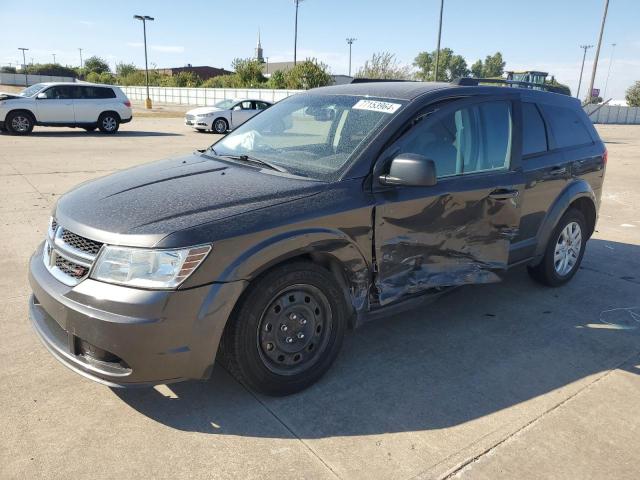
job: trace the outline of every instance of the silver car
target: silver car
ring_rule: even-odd
[[[211,131],[215,133],[222,134],[237,127],[261,111],[270,107],[272,103],[264,100],[248,99],[226,99],[207,107],[201,107],[188,111],[185,116],[185,124],[194,128],[199,131]]]

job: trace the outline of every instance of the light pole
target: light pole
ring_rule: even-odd
[[[30,49],[26,48],[19,47],[18,49],[22,51],[23,57],[23,69],[25,77],[25,87],[28,87],[28,76],[26,66],[26,60],[25,51],[27,51]]]
[[[56,64],[56,54],[54,53],[52,53],[53,59],[53,63]]]
[[[611,55],[609,61],[608,71],[605,83],[605,85],[602,97],[604,102],[605,98],[606,100],[606,95],[608,84],[609,79],[611,71],[613,59],[614,51],[617,44],[615,43],[611,44],[612,48]]]
[[[580,92],[583,73],[584,66],[586,57],[586,53],[588,49],[593,47],[593,45],[580,45],[580,48],[584,50],[581,69],[580,72],[579,83],[578,85],[576,98],[580,99],[579,94]]]
[[[438,36],[437,41],[436,55],[435,62],[435,66],[434,81],[438,81],[439,60],[439,56],[441,40],[442,23],[443,13],[444,0],[441,0],[439,20]]]
[[[352,46],[353,42],[357,40],[356,38],[351,38],[351,37],[346,39],[347,44],[348,42],[349,48],[349,62],[348,75],[351,76],[352,58]]]
[[[144,44],[145,60],[145,67],[146,89],[146,95],[145,106],[148,110],[152,108],[152,103],[149,94],[149,81],[148,68],[147,51],[146,28],[146,21],[154,21],[154,18],[149,16],[143,15],[134,15],[134,19],[142,20],[143,26]]]
[[[80,60],[80,67],[82,70],[83,66],[82,51],[83,50],[82,48],[78,48],[79,52]]]
[[[609,2],[609,0],[605,0],[604,5],[604,9],[602,18],[600,31],[594,61],[590,83],[588,93],[588,99],[587,104],[590,104],[593,97],[593,88],[596,74],[597,70],[597,66],[602,39],[605,25]]]
[[[294,42],[294,67],[297,63],[297,41],[298,19],[298,12],[299,4],[304,0],[294,0],[295,6],[295,21]]]

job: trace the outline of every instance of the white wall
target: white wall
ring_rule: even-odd
[[[37,83],[48,82],[73,82],[77,80],[72,77],[41,75],[35,75],[27,74],[27,83],[29,86]],[[9,73],[0,73],[0,84],[4,85],[25,86],[25,75],[19,73],[15,74]]]
[[[302,92],[301,90],[244,89],[200,88],[158,87],[149,87],[149,94],[152,102],[185,105],[210,106],[221,100],[228,99],[243,98],[260,99],[275,102],[294,94]],[[128,86],[121,88],[130,100],[137,101],[143,101],[146,97],[146,87],[142,86]]]
[[[613,106],[609,105],[605,105],[592,115],[590,117],[591,121],[596,124],[640,124],[640,107]],[[586,105],[585,110],[588,114],[598,108],[598,105]]]

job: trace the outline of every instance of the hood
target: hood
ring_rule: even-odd
[[[164,237],[180,230],[223,219],[228,219],[249,211],[253,211],[315,194],[325,188],[326,184],[286,175],[252,166],[216,160],[195,152],[189,156],[157,162],[134,168],[82,184],[60,198],[53,214],[61,225],[78,234],[101,242],[120,245],[151,247]]]
[[[0,101],[4,100],[13,99],[21,99],[25,98],[25,97],[14,94],[12,94],[4,92],[0,92]]]
[[[216,112],[218,111],[222,111],[222,109],[215,107],[198,107],[187,112],[185,113],[192,115],[199,115]]]

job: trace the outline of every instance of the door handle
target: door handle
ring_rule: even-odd
[[[550,170],[549,174],[552,176],[558,176],[565,175],[567,172],[567,168],[565,167],[554,167]]]
[[[489,194],[489,198],[496,200],[506,200],[518,197],[519,195],[519,190],[515,190],[502,188],[500,188],[493,191]]]

